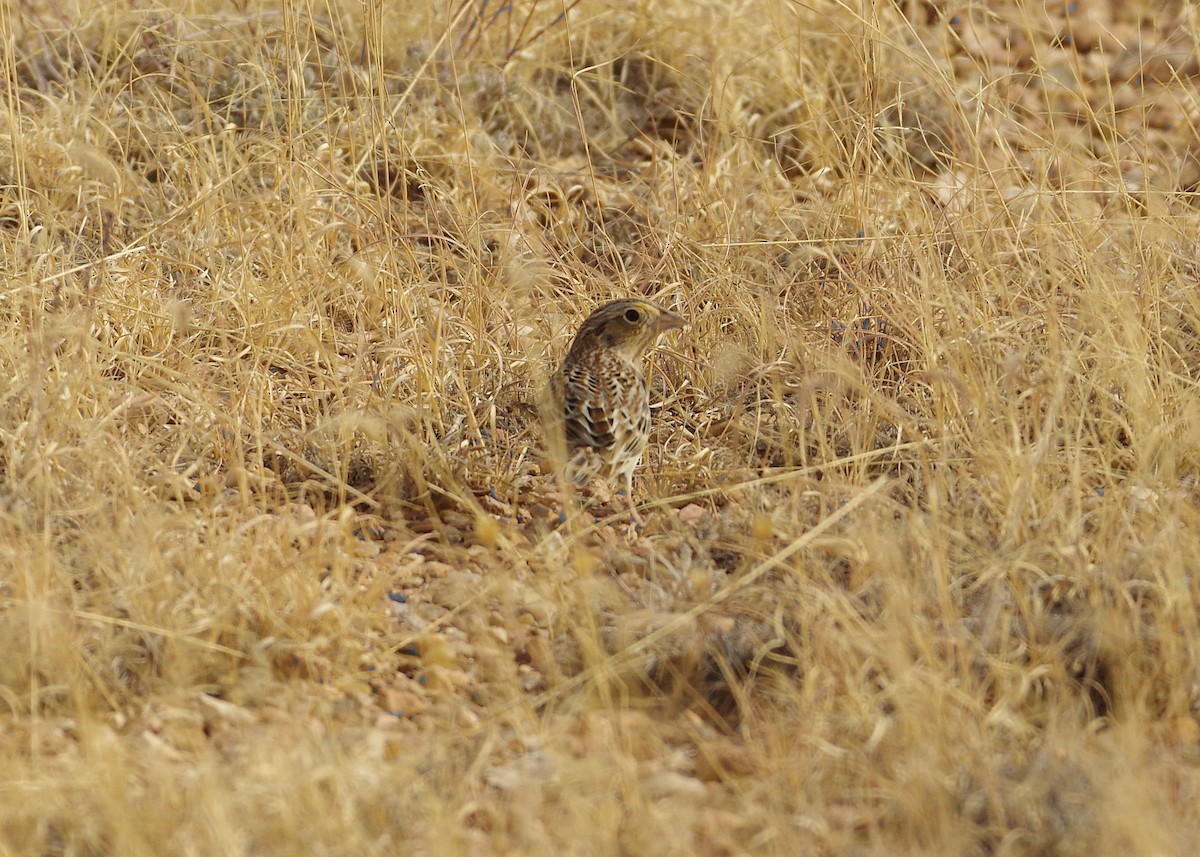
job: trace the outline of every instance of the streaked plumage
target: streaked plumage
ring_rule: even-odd
[[[640,365],[642,358],[661,332],[682,326],[685,319],[651,301],[639,298],[613,301],[598,308],[583,322],[559,371],[552,377],[546,423],[552,451],[566,463],[567,477],[580,487],[595,477],[622,482],[632,511],[632,476],[639,463],[649,435],[651,417],[649,391]]]

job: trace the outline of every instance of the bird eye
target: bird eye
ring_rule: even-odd
[[[641,316],[638,310],[634,308],[630,308],[624,313],[624,317],[627,322],[636,323],[640,320]]]

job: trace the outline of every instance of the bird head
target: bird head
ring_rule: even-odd
[[[572,344],[571,353],[598,348],[612,349],[631,362],[641,357],[662,332],[683,326],[686,322],[682,316],[646,299],[636,298],[617,300],[604,305],[592,312],[582,324]]]

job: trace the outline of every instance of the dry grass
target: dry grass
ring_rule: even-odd
[[[17,855],[308,854],[1192,855],[1200,851],[1200,485],[1197,65],[1195,13],[1182,4],[1024,4],[693,2],[338,3],[274,10],[195,2],[184,11],[81,0],[77,9],[25,0],[0,9],[6,84],[0,131],[0,373],[0,853]],[[576,323],[603,298],[652,292],[692,319],[653,361],[661,410],[640,490],[649,527],[631,540],[619,523],[578,513],[557,524],[529,405]]]

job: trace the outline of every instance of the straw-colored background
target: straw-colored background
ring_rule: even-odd
[[[5,85],[0,133],[0,853],[18,855],[1191,855],[1200,851],[1200,581],[1200,473],[1197,19],[1185,3],[657,2],[335,3],[274,9],[237,4],[30,3],[0,7]],[[656,428],[637,488],[646,530],[579,513],[557,527],[553,481],[539,462],[531,404],[578,322],[602,299],[650,293],[691,319],[652,358]]]

